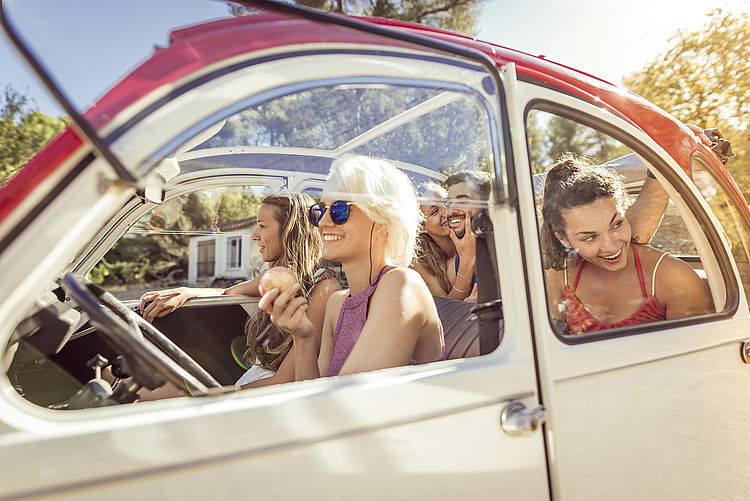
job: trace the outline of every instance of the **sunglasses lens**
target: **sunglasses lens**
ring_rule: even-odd
[[[349,216],[349,206],[346,202],[342,201],[335,201],[330,207],[330,213],[332,221],[337,225],[344,224],[347,220]]]
[[[319,204],[314,204],[316,205],[311,206],[309,212],[309,219],[312,225],[317,227],[320,220],[322,217],[326,209]]]

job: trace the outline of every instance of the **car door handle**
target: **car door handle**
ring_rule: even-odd
[[[543,405],[538,406],[530,409],[520,402],[516,401],[511,401],[503,410],[501,414],[501,426],[504,432],[512,436],[517,436],[536,431],[546,420],[547,412]]]

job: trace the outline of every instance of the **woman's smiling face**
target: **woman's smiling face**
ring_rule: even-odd
[[[563,212],[563,218],[565,225],[566,235],[556,234],[557,238],[567,247],[575,249],[582,258],[591,263],[611,271],[623,270],[627,264],[628,248],[631,238],[631,228],[628,221],[625,217],[623,208],[618,206],[613,198],[607,197],[598,199],[593,202]]]
[[[425,217],[423,225],[423,231],[434,237],[447,237],[449,233],[445,207],[441,204],[437,204],[435,205],[421,205],[420,207]]]
[[[267,204],[261,204],[257,217],[257,225],[255,230],[251,236],[252,240],[256,241],[258,245],[260,254],[264,262],[272,262],[277,260],[282,256],[283,246],[281,239],[281,226],[275,216],[276,208]]]
[[[323,244],[323,258],[343,262],[359,255],[367,255],[370,240],[369,238],[372,222],[355,204],[349,205],[349,217],[343,224],[335,224],[330,215],[330,205],[337,200],[324,198],[319,203],[327,208],[318,224],[318,228]]]

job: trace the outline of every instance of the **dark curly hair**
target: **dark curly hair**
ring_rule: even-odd
[[[609,197],[613,198],[618,208],[625,208],[629,200],[624,184],[614,171],[606,167],[594,165],[572,153],[565,152],[548,171],[545,183],[542,211],[543,221],[540,234],[546,269],[553,268],[559,270],[566,268],[567,251],[554,234],[566,235],[564,213],[574,208],[591,203],[600,198]]]

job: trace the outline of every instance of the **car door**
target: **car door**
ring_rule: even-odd
[[[743,499],[750,481],[744,467],[748,459],[749,436],[741,417],[750,412],[747,396],[750,385],[750,373],[741,356],[750,326],[747,304],[747,218],[740,202],[725,193],[720,176],[711,174],[710,162],[696,153],[691,164],[694,183],[660,146],[640,130],[589,101],[542,86],[532,79],[519,83],[515,112],[527,127],[526,155],[515,155],[519,191],[528,188],[526,196],[520,196],[525,231],[534,325],[543,400],[550,414],[546,427],[554,499]],[[566,150],[589,156],[601,163],[623,164],[614,158],[629,154],[651,170],[672,198],[652,245],[691,263],[710,291],[717,313],[678,321],[642,325],[578,337],[557,333],[552,323],[545,287],[534,202],[532,176],[547,169],[556,156]],[[721,213],[722,229],[709,204]]]
[[[491,62],[441,43],[430,47],[386,37],[357,32],[358,23],[332,19],[347,28],[304,20],[292,8],[282,14],[246,16],[246,30],[220,30],[216,24],[195,28],[197,56],[206,49],[207,66],[181,73],[176,81],[151,73],[158,67],[149,60],[120,85],[138,85],[145,74],[165,85],[109,119],[99,143],[133,175],[165,162],[201,132],[235,116],[241,119],[288,103],[310,102],[290,117],[310,126],[295,128],[300,143],[277,141],[279,134],[260,132],[254,144],[208,146],[261,154],[277,146],[305,149],[308,161],[317,149],[336,154],[361,153],[388,158],[415,181],[441,179],[454,168],[485,169],[494,177],[490,199],[483,204],[495,229],[496,268],[479,274],[480,283],[496,271],[505,322],[495,326],[496,350],[478,356],[198,398],[182,398],[101,409],[63,410],[32,405],[4,378],[0,401],[3,426],[2,455],[18,460],[5,462],[3,494],[10,497],[39,495],[94,499],[110,493],[147,496],[232,498],[249,493],[268,499],[289,499],[293,497],[370,499],[423,497],[433,499],[549,498],[545,443],[537,421],[519,420],[520,411],[540,405],[521,246],[518,239],[504,236],[519,234],[517,208],[509,203],[515,186],[509,183],[507,159],[512,151],[506,110],[506,85],[515,78],[511,65],[497,75]],[[338,132],[336,116],[346,114],[358,118],[369,112],[372,119]],[[81,256],[73,235],[62,244],[71,255]],[[77,196],[71,189],[62,189],[56,199],[61,205]],[[301,169],[302,184],[321,172]],[[232,46],[233,53],[222,58],[210,51]],[[95,125],[102,117],[95,108],[85,117]],[[155,52],[160,61],[168,60],[169,48]],[[349,104],[327,110],[323,104],[342,101]],[[33,242],[28,232],[18,236],[20,244]],[[24,284],[24,290],[41,291],[42,285]],[[171,36],[176,45],[188,33]],[[87,257],[89,270],[98,261]],[[96,250],[96,241],[83,247]],[[324,131],[312,138],[307,132]]]

